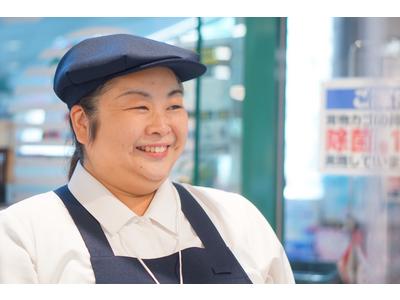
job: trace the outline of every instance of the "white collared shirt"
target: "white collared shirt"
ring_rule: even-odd
[[[94,283],[95,279],[89,253],[79,232],[63,203],[53,191],[35,196],[19,202],[0,212],[0,283]],[[114,196],[79,164],[68,185],[72,195],[99,221],[115,255],[148,258],[163,257],[189,247],[204,247],[180,208],[179,195],[170,180],[166,180],[159,188],[144,215],[139,217]],[[218,230],[226,244],[231,250],[253,283],[294,283],[293,275],[283,248],[266,220],[250,201],[239,195],[209,188],[191,186],[184,184],[185,188],[191,193],[208,215]]]

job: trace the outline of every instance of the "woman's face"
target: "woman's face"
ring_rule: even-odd
[[[95,138],[92,142],[85,142],[85,167],[90,173],[111,190],[116,189],[129,194],[140,195],[152,192],[167,178],[175,162],[183,151],[186,141],[188,129],[188,115],[183,106],[183,91],[174,74],[170,69],[162,67],[156,67],[115,78],[99,98],[97,115],[98,127]]]

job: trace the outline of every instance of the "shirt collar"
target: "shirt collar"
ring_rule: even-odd
[[[94,177],[78,162],[68,185],[71,192],[75,197],[91,214],[102,226],[106,230],[113,235],[132,219],[146,217],[156,222],[171,232],[176,234],[177,208],[178,195],[171,181],[168,179],[159,187],[143,217],[138,216],[116,197]]]
[[[179,196],[175,188],[168,178],[159,188],[155,194],[153,199],[149,206],[144,215],[145,216],[160,224],[171,232],[177,234],[177,218],[179,215],[178,206]]]

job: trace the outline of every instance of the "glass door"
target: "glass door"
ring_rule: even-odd
[[[400,283],[399,249],[400,177],[399,129],[400,125],[399,77],[400,73],[400,43],[398,39],[400,20],[396,18],[316,18],[310,19],[288,18],[285,155],[285,185],[284,189],[285,207],[285,247],[294,269],[297,282],[324,283],[340,282],[351,283]]]

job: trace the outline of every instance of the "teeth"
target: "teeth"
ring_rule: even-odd
[[[141,147],[137,147],[141,150],[147,152],[157,153],[161,153],[166,151],[167,147],[163,146],[158,147],[142,146]]]

